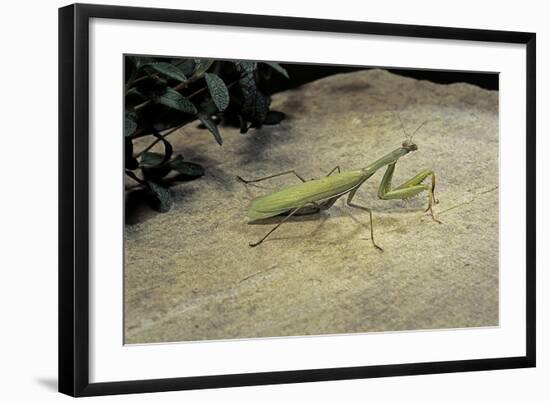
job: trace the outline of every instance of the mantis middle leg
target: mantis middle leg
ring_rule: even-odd
[[[394,188],[391,188],[393,175],[395,170],[395,163],[388,165],[388,166],[378,190],[378,195],[380,199],[388,200],[393,199],[406,199],[414,196],[424,191],[428,191],[428,206],[425,212],[429,212],[433,220],[439,223],[441,223],[434,215],[432,205],[438,203],[434,193],[436,181],[435,173],[431,170],[423,170],[412,178],[400,185]],[[422,182],[431,175],[431,185],[425,184]]]
[[[370,223],[370,228],[371,240],[373,244],[378,250],[383,251],[383,249],[375,243],[374,239],[373,230],[372,210],[370,208],[356,204],[352,203],[352,200],[355,195],[357,191],[357,189],[353,189],[349,194],[346,202],[348,206],[356,208],[367,211],[369,213]]]

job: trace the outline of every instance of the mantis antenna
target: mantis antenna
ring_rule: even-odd
[[[409,138],[409,140],[412,140],[412,136],[409,136],[406,131],[404,127],[403,123],[400,117],[399,113],[394,111],[394,115],[395,113],[400,123],[402,129],[405,135],[405,136]]]
[[[413,137],[427,122],[428,124],[428,120],[425,121],[420,124],[410,136],[406,131],[404,127],[404,125],[400,117],[399,113],[398,113],[394,111],[400,123],[402,129],[406,137],[412,142]]]
[[[411,142],[413,137],[419,129],[425,125],[428,121],[427,120],[423,122],[416,128],[416,129],[410,137]]]

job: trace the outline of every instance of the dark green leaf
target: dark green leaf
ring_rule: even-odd
[[[136,87],[138,91],[142,94],[144,98],[151,99],[155,100],[166,93],[167,89],[167,83],[162,83],[157,80],[153,79],[146,79],[137,83]]]
[[[138,69],[142,67],[146,64],[154,60],[148,57],[136,56],[127,56],[126,60],[132,63],[136,69]]]
[[[222,145],[223,141],[216,124],[210,117],[210,116],[202,110],[198,112],[198,117],[199,119],[204,125],[213,135],[215,139],[220,146]]]
[[[204,112],[210,115],[216,114],[218,112],[218,108],[214,102],[211,98],[207,98],[202,102],[201,103],[199,108]]]
[[[210,119],[217,125],[219,126],[219,125],[221,121],[220,117],[216,115],[210,115]],[[202,122],[200,123],[199,123],[197,127],[200,129],[207,129],[207,128]]]
[[[165,62],[151,62],[146,65],[150,67],[156,71],[170,78],[183,82],[187,80],[187,79],[183,72],[177,67],[169,63]]]
[[[153,59],[149,57],[139,56],[134,56],[134,58],[136,66],[138,69],[153,61]]]
[[[148,171],[154,169],[158,169],[162,167],[169,161],[173,153],[173,149],[170,143],[158,133],[152,134],[157,138],[163,143],[165,152],[164,154],[159,153],[155,152],[145,152],[141,155],[140,162],[140,166],[145,174],[151,172],[150,176],[163,176],[169,172],[169,168],[166,172],[160,173],[157,171]]]
[[[163,137],[158,133],[154,133],[153,135],[163,143],[165,151],[164,157],[161,163],[159,164],[163,164],[167,162],[171,157],[173,153],[173,149],[170,143]]]
[[[169,164],[164,164],[159,166],[153,167],[143,167],[141,168],[144,178],[148,180],[159,181],[164,177],[169,174],[172,169]]]
[[[170,210],[173,203],[173,198],[170,189],[163,186],[151,180],[147,180],[146,185],[150,193],[153,197],[154,203],[155,208],[159,211],[163,213],[167,212]]]
[[[269,106],[271,101],[270,97],[262,92],[257,86],[254,74],[250,73],[239,80],[239,82],[244,100],[242,106],[241,113],[246,120],[251,122],[257,126],[261,126],[265,119],[269,110]]]
[[[235,64],[239,72],[244,73],[250,73],[254,72],[257,68],[257,62],[249,61],[236,61]]]
[[[125,119],[124,128],[125,136],[128,137],[132,135],[136,131],[137,127],[136,116],[135,114],[130,112],[126,112],[125,115]]]
[[[140,162],[140,166],[145,167],[154,167],[162,164],[165,158],[166,157],[162,154],[154,152],[146,152],[141,155]]]
[[[197,110],[194,104],[178,92],[171,88],[167,88],[166,92],[157,99],[158,103],[160,103],[164,105],[181,111],[186,113],[193,114],[197,114]]]
[[[204,168],[197,164],[185,161],[183,159],[180,154],[170,162],[170,166],[176,171],[180,174],[190,178],[195,178],[200,177],[204,175]]]
[[[153,152],[146,152],[141,156],[140,165],[144,177],[149,180],[158,180],[167,175],[172,169],[168,162],[167,164],[165,155],[159,153]]]
[[[212,65],[215,61],[211,59],[196,59],[195,62],[195,70],[192,77],[194,79],[200,78]]]
[[[177,60],[175,64],[186,76],[191,76],[193,73],[195,69],[195,61],[191,59],[184,60],[186,61]]]
[[[289,77],[288,73],[285,68],[284,68],[280,65],[278,63],[272,62],[266,62],[264,63],[268,65],[272,68],[284,76],[288,79],[289,79]]]
[[[213,100],[217,107],[219,111],[224,111],[228,107],[230,98],[229,93],[227,87],[223,81],[220,77],[214,74],[210,73],[206,73],[205,78],[207,85]]]
[[[274,125],[278,124],[283,120],[285,119],[285,114],[282,112],[271,110],[270,110],[267,115],[263,123],[267,125]]]

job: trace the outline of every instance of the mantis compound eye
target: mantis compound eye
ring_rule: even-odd
[[[402,142],[402,147],[405,148],[410,151],[415,151],[418,149],[417,145],[409,140]]]

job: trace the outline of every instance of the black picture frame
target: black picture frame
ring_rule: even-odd
[[[533,33],[346,21],[164,9],[76,4],[59,9],[59,391],[72,396],[83,396],[196,389],[380,377],[535,367],[536,360],[536,318],[535,311],[536,181],[535,177],[536,155],[536,37]],[[525,44],[526,48],[526,148],[527,154],[526,207],[526,342],[525,355],[519,357],[410,363],[404,364],[238,374],[95,383],[89,381],[89,193],[89,132],[88,128],[89,94],[89,23],[91,18],[170,22],[213,25],[395,36]]]

